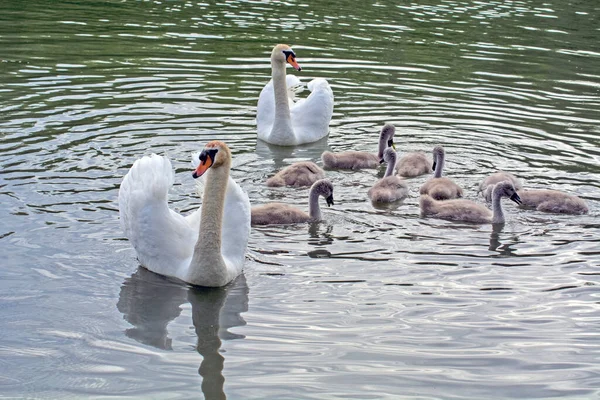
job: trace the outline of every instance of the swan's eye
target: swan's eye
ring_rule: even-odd
[[[286,60],[291,56],[294,60],[296,57],[295,53],[291,50],[283,50],[283,52],[285,56]]]
[[[207,160],[209,157],[212,165],[212,162],[213,164],[216,154],[219,151],[216,149],[205,149],[199,154],[199,159],[203,165]]]

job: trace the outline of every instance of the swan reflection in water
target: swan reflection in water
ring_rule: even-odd
[[[140,267],[131,277],[125,280],[121,288],[117,307],[124,317],[133,327],[124,331],[127,336],[141,343],[165,350],[172,350],[172,340],[168,335],[167,325],[179,316],[182,310],[181,305],[188,301],[191,305],[193,323],[197,337],[197,350],[203,358],[198,372],[202,377],[202,390],[206,398],[226,399],[223,389],[224,379],[222,372],[225,358],[220,354],[221,340],[244,339],[243,335],[234,334],[227,330],[232,327],[243,326],[247,324],[240,314],[248,310],[248,287],[243,273],[226,287],[212,288],[191,287],[171,280]]]

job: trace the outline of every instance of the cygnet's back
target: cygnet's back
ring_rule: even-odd
[[[398,163],[397,170],[397,175],[404,177],[414,177],[422,175],[427,174],[432,170],[432,163],[423,152],[411,152],[409,153],[405,153],[400,159]]]
[[[491,201],[493,187],[496,184],[503,181],[508,181],[512,183],[516,190],[522,189],[522,184],[518,178],[512,174],[507,172],[502,171],[498,171],[485,178],[480,184],[479,189],[486,201]]]
[[[306,187],[311,185],[320,179],[325,178],[325,172],[313,162],[307,161],[298,162],[284,168],[272,177],[267,179],[266,184],[270,187],[290,186],[293,187]]]
[[[519,193],[524,207],[534,208],[539,211],[552,213],[575,214],[587,214],[589,210],[587,203],[582,199],[576,196],[567,194],[563,192],[555,190],[539,189],[532,189],[530,190],[520,190]]]
[[[323,196],[326,200],[327,205],[330,206],[334,204],[333,193],[333,186],[330,181],[323,179],[314,183],[309,192],[309,212],[307,213],[294,206],[282,203],[270,203],[263,205],[252,207],[251,212],[251,225],[291,224],[313,221],[318,221],[322,219],[320,208],[318,202],[318,197]]]
[[[433,165],[434,171],[434,177],[425,182],[420,189],[420,194],[423,195],[427,194],[436,200],[443,200],[459,198],[463,196],[463,190],[455,182],[448,178],[442,177],[442,173],[445,160],[445,153],[442,146],[436,146],[433,150],[433,155],[434,161]]]
[[[383,159],[387,164],[386,172],[383,178],[374,184],[375,185],[368,190],[368,195],[372,202],[377,203],[387,203],[396,201],[405,198],[408,194],[408,187],[405,181],[397,175],[394,175],[394,170],[396,163],[397,155],[393,148],[389,147],[384,152]]]
[[[424,216],[431,216],[436,218],[475,223],[504,223],[505,219],[502,207],[500,201],[502,197],[508,197],[519,205],[521,201],[511,182],[506,181],[500,183],[495,186],[493,194],[493,212],[482,205],[466,199],[455,199],[442,201],[438,201],[432,198],[428,195],[421,196],[420,201],[421,214]]]
[[[385,124],[380,133],[379,140],[378,153],[365,152],[361,151],[354,151],[354,150],[337,153],[326,151],[321,156],[324,167],[328,169],[351,169],[353,170],[369,168],[377,168],[382,160],[384,149],[389,146],[393,146],[393,139],[395,131],[394,125],[390,124]]]

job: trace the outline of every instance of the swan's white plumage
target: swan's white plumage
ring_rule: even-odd
[[[156,273],[186,281],[195,245],[199,235],[201,207],[185,218],[168,207],[168,192],[174,182],[174,173],[170,162],[167,158],[153,154],[137,160],[123,179],[119,192],[119,211],[123,230],[135,249],[140,263],[146,268]],[[221,254],[225,263],[227,271],[222,271],[229,281],[241,273],[245,258],[245,254],[250,230],[250,203],[248,197],[230,176],[227,185],[223,213]],[[217,286],[207,282],[206,286]]]
[[[260,93],[257,107],[257,135],[259,139],[272,144],[284,146],[291,146],[314,142],[328,135],[331,118],[333,114],[334,97],[330,85],[325,79],[319,78],[314,79],[307,84],[310,93],[308,97],[296,101],[296,94],[301,83],[297,77],[285,74],[286,62],[286,57],[292,57],[295,61],[295,56],[289,46],[283,45],[275,46],[271,55],[272,79],[267,83]],[[300,66],[295,65],[300,70]]]
[[[317,141],[328,134],[329,126],[333,113],[333,106],[334,98],[333,93],[327,81],[320,77],[309,82],[307,86],[311,92],[308,97],[294,102],[290,100],[290,114],[295,138],[285,145],[298,145]],[[270,136],[275,114],[275,99],[272,79],[260,93],[257,109],[257,130],[259,139],[270,143]],[[298,93],[297,86],[302,83],[295,75],[286,75],[286,81],[288,88],[288,99],[296,100],[294,93]]]

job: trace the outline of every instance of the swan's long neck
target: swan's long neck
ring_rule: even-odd
[[[287,91],[286,72],[286,64],[271,60],[273,88],[275,99],[275,110],[274,121],[271,133],[271,143],[278,144],[288,143],[294,140],[295,136],[292,127],[289,103]]]
[[[396,163],[396,155],[392,156],[390,160],[388,161],[386,170],[384,176],[384,178],[390,176],[394,174],[394,171]]]
[[[492,210],[493,212],[492,223],[497,224],[501,224],[505,223],[505,218],[503,209],[501,203],[502,193],[498,190],[493,190],[492,195]]]
[[[229,176],[229,165],[225,164],[218,167],[209,169],[206,176],[201,216],[199,236],[194,248],[194,252],[188,274],[188,282],[203,286],[220,286],[226,283],[226,266],[221,253],[223,210]]]
[[[442,173],[444,165],[445,159],[443,151],[438,153],[436,153],[436,164],[434,172],[434,178],[438,178],[442,177]]]
[[[312,221],[317,221],[321,220],[321,212],[319,204],[319,197],[320,195],[316,187],[312,187],[309,194],[309,215]]]

